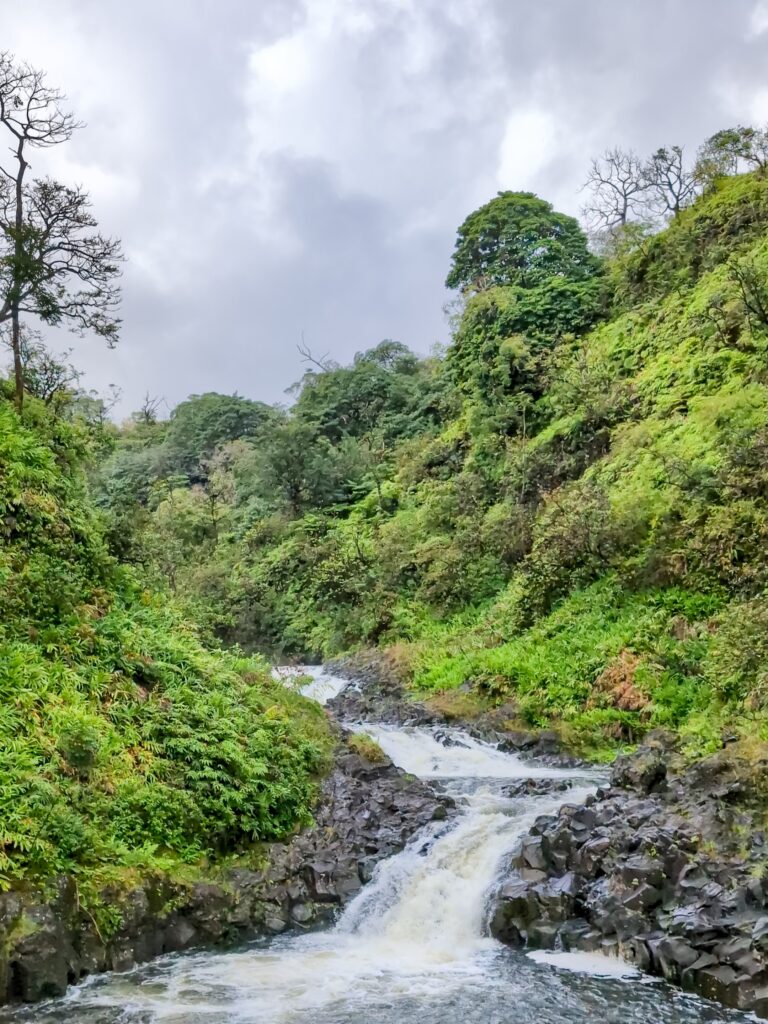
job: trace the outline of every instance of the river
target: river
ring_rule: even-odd
[[[430,824],[403,852],[379,864],[373,879],[349,905],[333,929],[322,932],[286,935],[233,952],[213,952],[168,956],[130,972],[91,978],[60,1000],[0,1015],[0,1020],[21,1024],[311,1024],[581,1024],[726,1024],[752,1019],[685,995],[661,983],[641,978],[617,960],[583,955],[555,954],[530,955],[504,947],[485,935],[487,895],[509,850],[537,816],[584,797],[597,785],[595,775],[532,765],[451,729],[438,736],[426,729],[367,726],[363,726],[398,765],[415,775],[435,781],[457,800],[461,812],[453,821]],[[521,798],[508,795],[509,781],[529,777],[554,777],[568,781],[567,792]],[[338,692],[344,681],[317,671],[308,693],[323,701]]]

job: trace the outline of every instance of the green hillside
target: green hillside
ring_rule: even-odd
[[[104,520],[89,496],[85,471],[105,443],[104,429],[82,417],[75,402],[63,416],[28,397],[22,422],[7,401],[0,401],[0,765],[0,888],[44,882],[66,872],[78,881],[83,905],[97,907],[102,884],[148,870],[189,871],[250,849],[256,841],[285,836],[309,816],[317,777],[327,764],[330,741],[322,711],[271,680],[264,662],[207,648],[168,594],[150,591],[134,570],[118,564],[107,548]]]
[[[765,719],[766,573],[768,266],[768,180],[756,173],[716,179],[704,195],[657,234],[626,230],[603,259],[591,255],[579,224],[528,193],[504,193],[466,220],[459,234],[448,283],[461,290],[448,350],[422,360],[392,341],[360,354],[348,368],[325,364],[307,370],[290,411],[276,410],[236,438],[224,428],[233,401],[244,414],[256,404],[223,396],[192,397],[165,422],[136,419],[121,431],[98,476],[98,493],[126,556],[180,595],[205,630],[248,649],[319,658],[362,646],[387,647],[415,689],[440,691],[462,686],[487,700],[509,703],[520,722],[556,726],[593,751],[634,740],[657,724],[682,729],[694,753],[720,744],[723,729],[763,733]],[[194,467],[182,462],[175,437],[182,427],[210,415],[217,402],[221,419]]]

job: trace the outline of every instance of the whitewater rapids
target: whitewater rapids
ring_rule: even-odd
[[[456,799],[461,813],[451,821],[431,823],[403,852],[379,864],[371,882],[350,903],[333,930],[284,936],[238,951],[169,956],[125,974],[96,977],[71,990],[65,998],[40,1007],[13,1012],[8,1019],[20,1024],[263,1024],[519,1024],[577,1024],[598,1016],[602,1024],[709,1024],[746,1019],[685,996],[665,986],[638,984],[629,968],[594,957],[555,955],[538,962],[489,938],[486,929],[488,896],[509,852],[538,815],[555,812],[561,803],[582,801],[596,785],[595,774],[533,765],[459,732],[358,724],[406,771],[434,782]],[[507,790],[514,780],[533,777],[567,780],[569,790],[542,796],[512,797]],[[339,692],[345,681],[316,670],[308,694],[323,701]]]

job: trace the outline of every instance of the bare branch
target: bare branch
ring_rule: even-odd
[[[3,52],[0,56],[0,123],[6,127],[18,142],[28,143],[31,147],[49,147],[68,140],[76,129],[83,125],[61,106],[66,98],[60,91],[47,85],[44,73],[23,62],[17,62],[11,53]]]
[[[326,353],[322,356],[316,357],[312,354],[311,350],[306,344],[304,340],[304,332],[302,332],[302,342],[296,346],[302,358],[302,361],[315,366],[322,372],[327,372],[336,368],[336,364],[330,357],[330,353]]]
[[[647,212],[647,203],[650,184],[647,179],[643,162],[634,152],[614,148],[608,150],[600,157],[592,160],[588,176],[583,188],[590,191],[590,199],[582,211],[593,230],[611,230],[622,227],[632,220],[641,220]]]

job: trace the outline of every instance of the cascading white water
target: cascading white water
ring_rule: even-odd
[[[313,666],[302,665],[298,666],[279,666],[272,671],[275,677],[286,682],[292,682],[304,678],[309,678],[309,682],[300,686],[300,692],[305,696],[322,704],[339,694],[344,687],[348,684],[347,680],[328,672],[321,666]]]
[[[571,772],[528,764],[452,729],[440,738],[428,729],[363,726],[397,764],[413,774],[438,781],[456,799],[461,812],[457,820],[429,825],[403,852],[379,864],[371,882],[348,907],[335,928],[323,933],[281,936],[268,945],[234,953],[207,953],[167,958],[129,974],[91,980],[46,1009],[14,1017],[19,1022],[89,1024],[391,1024],[577,1024],[599,1011],[604,1021],[626,1024],[714,1024],[725,1019],[699,1003],[680,1005],[681,997],[666,990],[553,972],[487,938],[484,927],[486,897],[506,854],[539,814],[553,812],[561,802],[581,800],[595,783],[587,773],[578,781]],[[568,792],[515,799],[505,792],[511,780],[529,777],[568,778],[574,785]],[[345,683],[312,670],[320,699],[337,692]]]
[[[370,887],[364,890],[349,907],[337,928],[340,933],[355,932],[372,942],[380,953],[396,954],[410,964],[461,961],[496,944],[482,934],[486,895],[497,873],[502,857],[539,814],[555,810],[563,801],[562,797],[545,797],[532,802],[526,813],[510,813],[512,801],[502,793],[499,782],[530,777],[568,778],[572,773],[545,767],[534,768],[456,730],[451,730],[449,747],[439,741],[431,731],[417,728],[365,727],[367,731],[397,764],[419,777],[445,780],[444,789],[461,803],[462,814],[459,821],[425,851],[416,842],[400,855],[381,864]],[[594,786],[585,785],[571,793],[570,799],[583,799]]]

